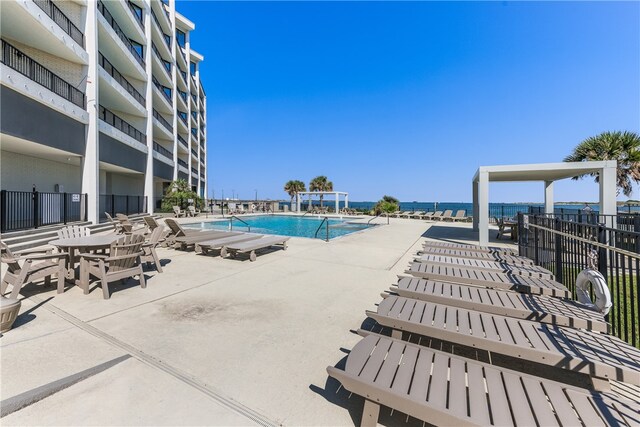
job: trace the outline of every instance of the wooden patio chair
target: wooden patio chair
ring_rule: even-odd
[[[178,206],[173,206],[173,208],[174,216],[177,218],[186,216],[186,212],[182,211],[180,207]]]
[[[187,209],[188,209],[187,211],[188,215],[193,217],[197,216],[202,212],[194,207],[196,206],[190,205],[189,205]]]
[[[61,294],[64,290],[64,283],[66,274],[65,261],[68,254],[64,252],[53,253],[51,249],[36,249],[23,251],[19,253],[14,254],[4,242],[0,241],[0,262],[9,265],[4,275],[0,287],[0,293],[4,295],[9,285],[13,287],[10,298],[17,299],[21,289],[24,285],[35,281],[44,278],[44,286],[50,285],[52,275],[57,275],[58,281],[57,292]]]
[[[89,280],[91,275],[97,277],[101,283],[104,298],[108,300],[110,296],[109,289],[109,283],[138,275],[141,287],[145,288],[146,284],[142,268],[141,257],[144,253],[142,247],[144,240],[144,236],[137,234],[128,234],[121,238],[110,246],[110,251],[108,255],[100,255],[85,253],[79,255],[80,261],[80,281],[86,295],[89,290]]]
[[[150,236],[148,241],[143,244],[142,249],[144,253],[141,256],[141,261],[145,263],[154,263],[156,269],[159,273],[163,273],[159,259],[156,252],[156,248],[163,240],[164,226],[158,225],[153,231]]]
[[[514,234],[515,226],[511,224],[506,224],[503,218],[494,217],[495,220],[498,227],[497,239],[499,239],[501,235],[503,236],[508,234],[509,232],[509,236],[512,240],[514,238]]]
[[[58,239],[76,238],[89,236],[91,234],[91,230],[87,227],[81,226],[67,226],[60,229],[57,232]]]
[[[120,221],[118,221],[112,217],[109,213],[105,212],[105,216],[107,217],[108,222],[112,224],[116,233],[122,234],[126,232],[125,231]]]

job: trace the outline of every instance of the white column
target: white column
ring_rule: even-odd
[[[472,194],[473,200],[472,198],[473,220],[473,231],[478,231],[479,229],[478,225],[479,221],[479,215],[478,192],[478,181],[472,181]]]
[[[339,212],[339,193],[335,193],[335,211],[337,215]]]
[[[554,212],[554,183],[553,181],[544,181],[545,191],[544,195],[545,207],[545,214],[553,214]]]
[[[345,194],[345,208],[346,208],[350,207],[348,205],[348,194]]]
[[[82,192],[87,194],[87,219],[95,224],[99,223],[99,145],[98,116],[99,112],[98,85],[98,49],[97,2],[87,2],[87,24],[85,30],[85,44],[88,55],[86,98],[89,121],[87,127],[87,139],[85,151],[82,163]]]
[[[614,160],[613,166],[603,168],[599,177],[599,189],[600,213],[604,215],[616,215],[617,213],[617,207],[616,200],[617,196],[616,163]],[[615,227],[617,222],[614,216],[612,217],[607,217],[606,224],[609,227]]]
[[[301,210],[301,203],[300,194],[298,193],[296,193],[296,211],[298,214]]]
[[[146,88],[146,100],[147,118],[146,125],[147,147],[148,149],[146,167],[144,179],[144,194],[147,199],[147,212],[152,215],[154,211],[154,190],[153,179],[154,175],[153,166],[153,126],[152,111],[153,105],[152,82],[152,77],[151,25],[150,4],[145,2],[144,14],[146,45],[144,48],[145,52],[147,81]]]
[[[479,171],[478,192],[478,210],[479,244],[482,245],[487,245],[489,241],[489,187],[488,172],[484,171]]]

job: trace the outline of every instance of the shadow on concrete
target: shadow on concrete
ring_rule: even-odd
[[[471,227],[460,227],[441,225],[434,225],[427,230],[422,236],[430,239],[453,243],[461,243],[478,244],[478,232],[473,230]],[[490,228],[489,233],[489,243],[515,244],[515,242],[507,238],[496,239],[497,229]]]
[[[16,330],[15,329],[28,323],[35,319],[37,316],[33,312],[42,306],[50,301],[55,297],[52,296],[35,305],[29,309],[19,314],[13,324],[12,329]]]

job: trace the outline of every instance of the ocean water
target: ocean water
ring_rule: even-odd
[[[472,203],[462,202],[400,202],[400,211],[419,211],[432,212],[437,211],[452,210],[454,213],[459,210],[464,210],[466,215],[473,215],[473,207]],[[518,212],[526,213],[530,213],[531,209],[542,208],[544,205],[540,203],[524,204],[526,203],[489,203],[489,216],[504,217],[511,217],[516,216]],[[578,214],[586,205],[571,204],[556,204],[555,209],[556,213]],[[350,201],[348,207],[356,209],[371,209],[375,206],[376,202],[364,201],[366,202]],[[621,206],[618,211],[625,212],[640,212],[640,206]],[[333,208],[336,203],[332,200],[324,200],[324,206]],[[589,207],[595,212],[599,211],[599,206],[596,204],[589,204]],[[302,205],[303,212],[307,210],[308,204],[306,200]],[[312,200],[313,206],[319,206],[319,200]],[[289,202],[281,202],[281,207],[285,205],[289,206]],[[340,201],[339,207],[344,208],[344,202]]]

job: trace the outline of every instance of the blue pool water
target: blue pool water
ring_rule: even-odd
[[[240,221],[234,218],[232,224],[234,231],[248,231],[257,233],[274,234],[287,236],[313,238],[322,221],[322,218],[312,217],[266,215],[268,216],[258,216],[244,217],[240,218],[249,225],[250,229]],[[329,238],[331,239],[369,228],[370,226],[366,224],[356,223],[351,223],[346,220],[336,219],[329,219]],[[230,230],[230,222],[228,218],[224,220],[217,220],[186,225],[190,228]],[[326,229],[324,224],[316,237],[326,239]]]

